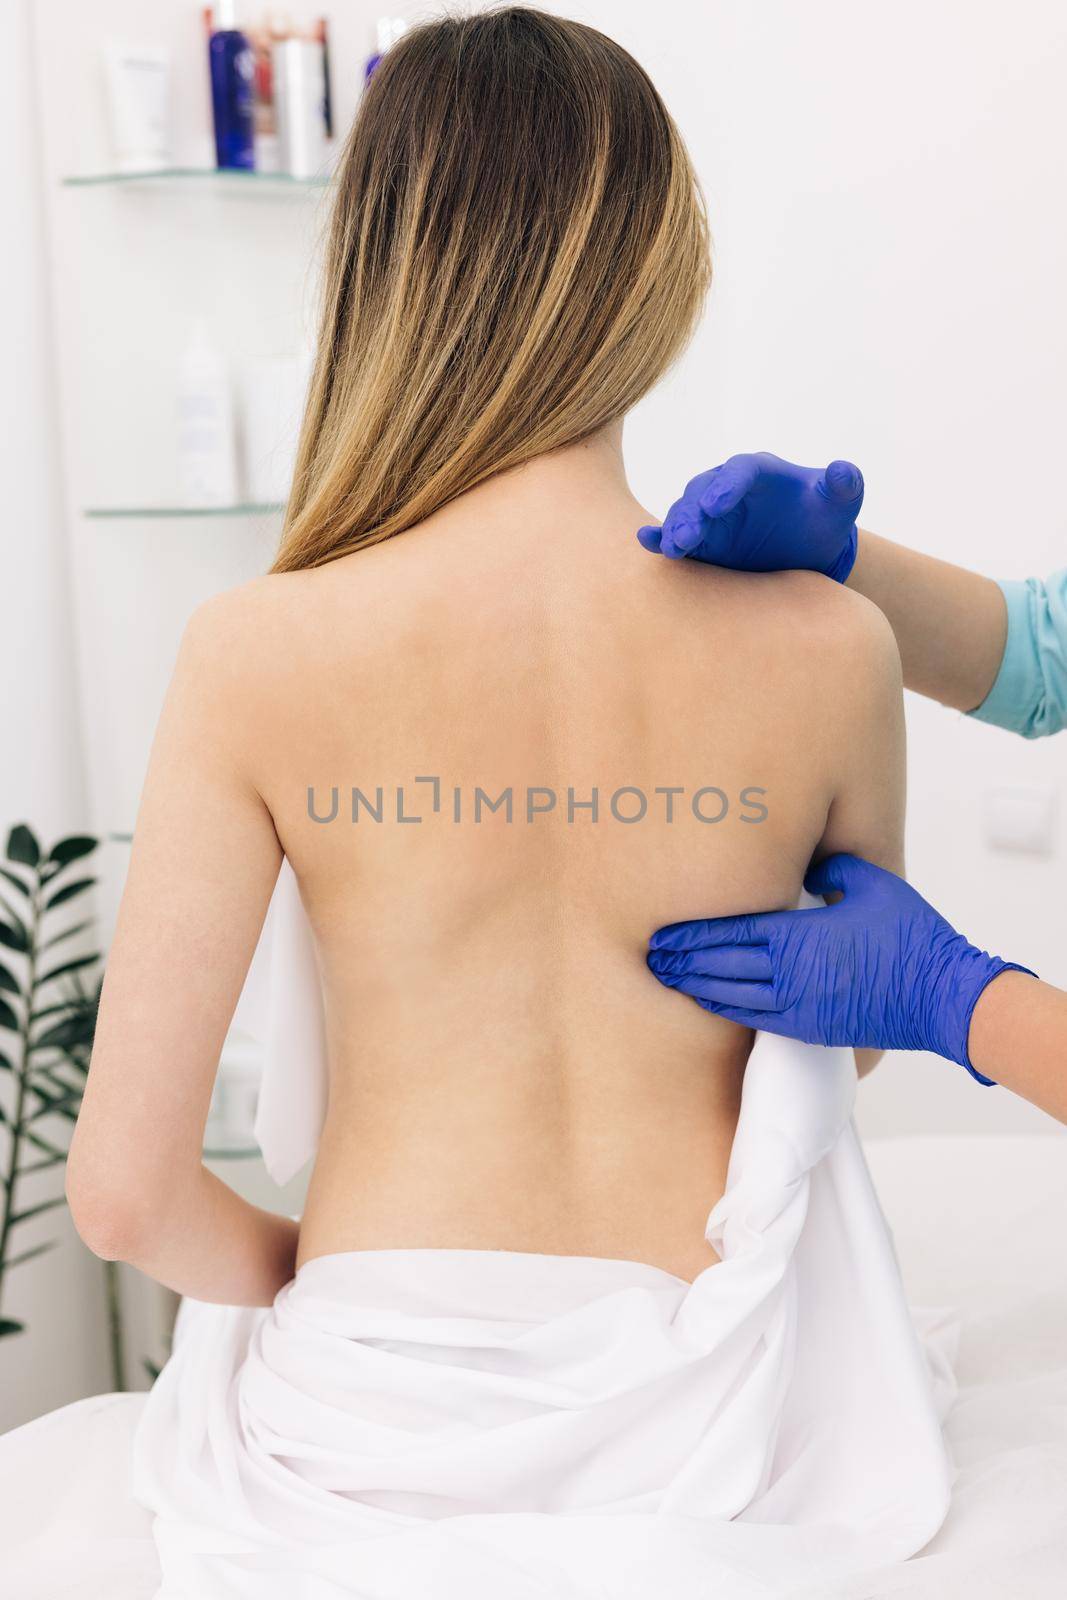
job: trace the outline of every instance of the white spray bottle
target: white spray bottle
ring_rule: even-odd
[[[182,504],[190,506],[229,506],[238,502],[234,409],[230,380],[223,357],[211,344],[204,325],[200,320],[193,325],[192,335],[181,365],[178,396],[178,465]]]

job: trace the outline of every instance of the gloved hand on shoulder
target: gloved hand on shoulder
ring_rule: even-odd
[[[661,527],[642,527],[636,536],[645,548],[673,559],[687,557],[727,568],[752,571],[813,570],[844,583],[856,559],[858,518],[865,488],[860,470],[847,461],[833,461],[824,469],[802,468],[768,453],[737,455],[689,481],[681,498],[671,506]]]

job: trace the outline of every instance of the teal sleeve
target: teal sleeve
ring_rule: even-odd
[[[1032,739],[1060,732],[1067,724],[1067,567],[1043,581],[1036,579],[1000,582],[1007,603],[1008,627],[1005,651],[998,675],[988,696],[971,716]]]

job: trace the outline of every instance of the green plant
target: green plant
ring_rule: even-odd
[[[97,973],[101,957],[97,951],[68,958],[56,948],[91,928],[93,919],[70,920],[76,903],[97,880],[69,872],[97,849],[98,839],[82,834],[62,839],[45,855],[31,829],[22,823],[10,829],[0,873],[8,888],[0,896],[0,1070],[11,1086],[0,1102],[0,1126],[6,1134],[0,1217],[0,1337],[22,1331],[23,1324],[2,1314],[4,1286],[12,1269],[52,1248],[54,1240],[15,1251],[15,1233],[29,1220],[65,1203],[62,1193],[20,1207],[19,1190],[25,1179],[66,1163],[70,1129],[78,1114],[89,1061],[99,996],[99,981],[85,985],[90,971]]]

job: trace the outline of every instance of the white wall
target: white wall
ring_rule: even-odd
[[[633,419],[627,436],[635,489],[663,508],[686,477],[737,449],[767,448],[811,462],[850,454],[867,474],[869,526],[993,574],[1024,575],[1061,562],[1066,520],[1055,495],[1064,421],[1060,379],[1067,353],[1064,75],[1067,47],[1058,0],[1019,0],[1008,28],[995,5],[902,0],[890,10],[838,0],[719,0],[699,7],[685,0],[590,0],[552,8],[601,25],[635,52],[661,88],[692,147],[707,192],[718,258],[710,315],[685,363]],[[262,567],[277,528],[249,523],[87,523],[80,513],[90,503],[167,499],[173,491],[174,375],[191,316],[202,311],[237,366],[252,355],[295,350],[306,318],[308,267],[321,217],[309,195],[280,203],[195,189],[72,191],[58,186],[63,173],[102,169],[110,160],[98,52],[108,36],[168,45],[175,67],[174,131],[178,159],[201,163],[208,150],[208,107],[198,9],[186,0],[43,0],[34,8],[40,114],[35,141],[27,84],[27,0],[19,0],[2,73],[6,193],[25,222],[1,262],[6,347],[19,353],[3,380],[8,496],[4,570],[16,579],[2,634],[8,752],[1,794],[3,819],[32,813],[46,831],[86,821],[103,830],[130,826],[152,727],[181,624],[197,599]],[[1031,747],[922,703],[910,706],[912,785],[909,837],[911,876],[970,935],[1067,983],[1054,891],[1063,884],[1062,845],[1050,862],[993,856],[981,842],[981,797],[989,782],[1063,786],[1067,742]],[[868,1130],[1051,1128],[1045,1118],[939,1062],[903,1059],[883,1066],[865,1090],[863,1118]],[[330,8],[339,123],[352,113],[376,4],[339,2]],[[60,536],[62,517],[69,543],[89,792],[84,817]],[[51,243],[48,269],[59,383],[60,472],[51,407],[40,210],[43,199]]]

